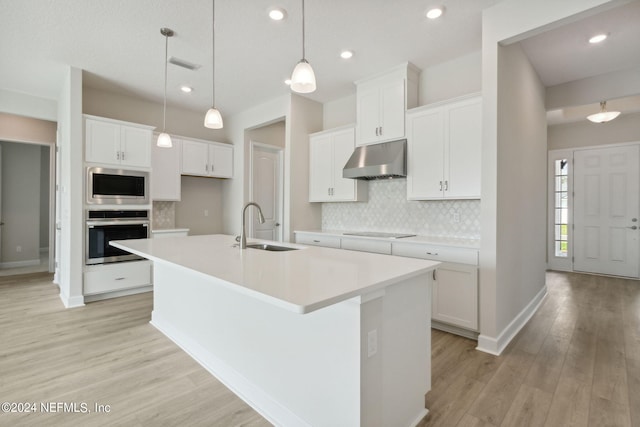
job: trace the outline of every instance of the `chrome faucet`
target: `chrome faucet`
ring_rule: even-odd
[[[242,228],[240,238],[240,249],[246,249],[246,242],[245,219],[245,212],[249,206],[255,206],[258,210],[258,220],[262,225],[265,221],[263,214],[260,207],[257,203],[253,202],[248,202],[244,207],[242,211]]]

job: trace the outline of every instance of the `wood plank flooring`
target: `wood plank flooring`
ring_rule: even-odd
[[[0,426],[266,426],[270,424],[227,389],[179,348],[149,324],[152,301],[151,293],[92,303],[87,307],[65,310],[48,273],[0,278],[0,401],[48,403],[86,403],[91,413],[43,412],[21,414],[0,412]],[[551,272],[546,275],[549,295],[533,318],[499,358],[476,351],[474,341],[434,330],[432,336],[432,391],[425,397],[430,413],[419,426],[479,426],[640,426],[640,281]],[[96,413],[94,404],[111,405],[108,413]]]

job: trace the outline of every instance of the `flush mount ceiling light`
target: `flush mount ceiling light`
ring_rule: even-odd
[[[314,72],[310,64],[305,58],[305,23],[304,0],[302,0],[302,58],[295,67],[291,77],[291,90],[298,93],[310,93],[316,91],[316,81]]]
[[[588,120],[595,123],[603,123],[608,122],[614,119],[620,115],[620,111],[607,111],[606,106],[606,101],[602,101],[600,104],[601,109],[599,113],[594,114],[587,116]]]
[[[344,59],[348,59],[352,58],[354,54],[353,51],[347,50],[345,50],[340,53],[340,57]]]
[[[204,119],[204,126],[208,128],[215,129],[219,129],[223,128],[223,121],[220,113],[215,107],[215,0],[212,0],[212,106],[207,112]]]
[[[157,141],[157,146],[160,147],[168,148],[172,147],[172,143],[171,138],[165,130],[166,120],[166,105],[167,77],[168,53],[168,38],[174,36],[174,31],[168,28],[162,28],[160,30],[161,34],[165,37],[165,50],[164,73],[164,92],[163,115],[163,128],[162,133],[159,134]]]
[[[429,9],[426,13],[426,17],[430,19],[436,19],[443,15],[444,9],[444,7],[440,6],[441,7],[436,7]]]
[[[268,13],[268,14],[271,19],[275,21],[279,21],[283,20],[286,16],[286,12],[284,9],[280,8],[271,8]]]
[[[599,34],[594,36],[589,39],[589,43],[593,44],[597,44],[602,42],[603,41],[608,37],[608,35],[603,33],[604,34]]]
[[[184,85],[180,87],[180,90],[185,93],[191,93],[193,90],[193,88],[189,86],[185,85]]]

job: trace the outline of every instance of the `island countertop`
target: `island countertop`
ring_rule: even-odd
[[[111,245],[159,263],[167,263],[218,279],[218,282],[236,291],[299,313],[308,313],[351,298],[379,290],[398,282],[433,270],[440,264],[433,261],[319,247],[305,246],[289,243],[269,242],[277,245],[298,248],[298,250],[275,252],[249,248],[242,250],[238,248],[233,235],[203,235],[183,237],[112,241]]]

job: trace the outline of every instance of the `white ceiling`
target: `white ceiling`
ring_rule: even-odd
[[[67,64],[83,69],[85,86],[123,93],[161,102],[163,91],[164,38],[160,33],[160,27],[169,27],[177,33],[169,42],[169,55],[201,65],[197,71],[191,71],[169,64],[168,104],[204,113],[211,103],[211,0],[111,0],[105,1],[69,0],[0,0],[0,24],[3,29],[0,39],[0,88],[52,99],[57,99]],[[436,3],[445,5],[445,14],[437,21],[426,20],[424,12],[432,2],[421,0],[306,0],[307,57],[316,72],[318,90],[307,97],[324,103],[354,93],[354,81],[408,60],[422,69],[481,49],[481,11],[502,0],[443,0]],[[301,0],[216,0],[216,105],[226,116],[287,93],[290,89],[283,83],[301,56]],[[640,68],[640,0],[630,3],[541,34],[520,42],[545,85],[549,86],[623,69]],[[279,23],[267,18],[268,8],[275,5],[287,10],[287,18]],[[589,45],[586,41],[592,34],[604,31],[611,36],[601,45]],[[342,49],[354,49],[355,55],[349,62],[338,57]],[[178,91],[181,84],[193,86],[194,92],[187,95]]]
[[[170,27],[177,35],[169,40],[169,55],[202,65],[196,72],[169,65],[168,104],[204,113],[211,103],[212,42],[211,0],[112,0],[105,1],[69,0],[0,0],[1,51],[0,88],[53,99],[57,98],[66,64],[84,69],[84,85],[129,94],[161,102],[163,91],[165,38],[160,34],[160,27]],[[441,0],[447,10],[441,19],[432,22],[423,16],[429,3],[422,0],[306,0],[307,58],[316,72],[318,91],[307,96],[322,103],[354,93],[353,81],[384,70],[409,60],[421,69],[481,49],[481,10],[501,0]],[[301,0],[217,0],[216,5],[216,105],[225,116],[287,93],[290,89],[283,83],[301,57]],[[273,4],[287,9],[287,18],[280,22],[271,21],[266,13]],[[341,49],[354,49],[355,55],[349,62],[339,58]],[[195,90],[187,96],[179,91],[180,84],[190,84]]]

